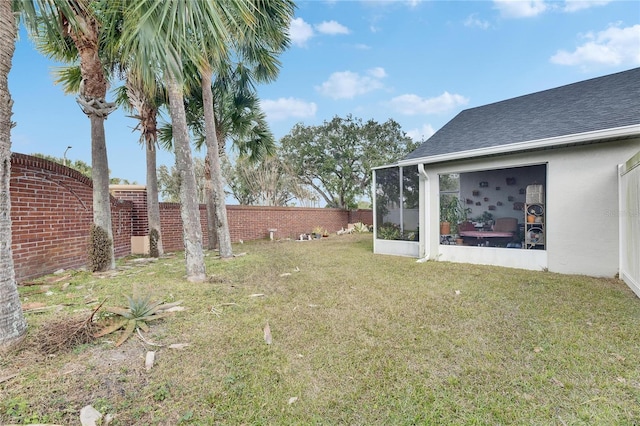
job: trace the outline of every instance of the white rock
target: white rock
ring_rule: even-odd
[[[189,344],[187,343],[182,343],[178,344],[172,344],[167,347],[171,349],[176,349],[181,350],[189,346]]]
[[[153,351],[149,351],[146,353],[145,364],[146,371],[150,371],[154,364],[155,360],[155,352]]]
[[[102,419],[102,414],[93,407],[91,405],[87,405],[80,410],[80,420],[82,426],[97,426],[97,422]]]

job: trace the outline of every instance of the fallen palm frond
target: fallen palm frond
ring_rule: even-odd
[[[63,318],[59,320],[49,323],[43,326],[35,340],[40,351],[46,354],[54,354],[62,351],[71,349],[82,344],[91,343],[95,338],[95,331],[97,326],[93,319],[96,313],[100,308],[104,302],[103,302],[95,308],[88,317],[80,316]]]
[[[164,303],[161,301],[152,302],[149,297],[139,298],[134,298],[126,296],[129,306],[125,308],[115,307],[104,307],[106,311],[121,317],[116,319],[114,323],[106,327],[94,334],[96,338],[107,335],[124,328],[123,333],[115,344],[116,348],[123,343],[137,330],[148,331],[149,329],[148,322],[164,318],[171,315],[170,309],[180,305],[181,301],[170,303]]]

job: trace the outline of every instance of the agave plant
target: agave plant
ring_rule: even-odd
[[[148,322],[166,317],[172,314],[168,310],[179,305],[181,301],[170,303],[164,303],[161,301],[152,302],[150,297],[137,298],[126,296],[128,303],[128,307],[124,308],[116,307],[104,307],[105,310],[120,317],[115,323],[101,330],[95,334],[95,337],[101,337],[107,335],[124,328],[124,332],[115,345],[117,347],[123,343],[138,329],[147,332],[149,329]]]
[[[370,232],[369,227],[363,223],[362,222],[358,222],[354,224],[354,231],[358,233],[363,233]]]

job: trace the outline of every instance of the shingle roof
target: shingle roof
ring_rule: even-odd
[[[530,141],[640,124],[640,67],[625,71],[587,80],[462,111],[402,161],[407,160]]]

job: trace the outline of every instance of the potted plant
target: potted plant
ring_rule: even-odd
[[[457,234],[459,223],[467,220],[467,217],[471,210],[471,209],[465,207],[460,199],[454,196],[442,196],[440,204],[440,235]]]
[[[493,225],[494,221],[494,219],[493,214],[487,211],[484,211],[482,216],[483,220],[483,222],[489,226]]]
[[[316,226],[313,230],[312,233],[313,237],[317,239],[323,238],[322,237],[323,235],[327,235],[328,237],[328,231],[320,226]]]
[[[453,197],[445,195],[440,195],[440,235],[449,235],[451,231],[450,230],[450,208],[452,203],[455,199]]]
[[[450,222],[446,221],[441,221],[440,224],[440,235],[449,235],[451,232],[451,226]]]
[[[472,221],[481,225],[484,227],[490,227],[493,223],[493,214],[487,211],[484,211],[483,214],[472,219]]]

